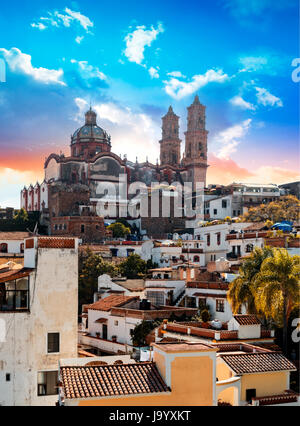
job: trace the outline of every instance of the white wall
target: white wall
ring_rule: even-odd
[[[6,341],[0,344],[0,405],[54,405],[58,399],[57,395],[42,397],[37,397],[37,377],[39,371],[58,371],[58,361],[60,357],[66,358],[77,357],[77,317],[78,283],[78,251],[69,249],[38,249],[38,256],[37,269],[30,276],[30,312],[6,313],[0,312],[0,319],[5,320],[7,333]],[[48,332],[60,332],[60,354],[47,354],[47,336]],[[7,373],[11,374],[11,382],[6,382],[5,377]]]
[[[7,244],[8,248],[8,249],[7,253],[12,254],[20,254],[21,252],[21,244],[24,243],[24,240],[20,239],[22,240],[0,240],[0,245],[3,243]]]

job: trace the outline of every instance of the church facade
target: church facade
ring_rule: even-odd
[[[122,158],[112,152],[111,138],[105,130],[98,126],[96,113],[91,109],[85,113],[85,124],[74,132],[71,137],[70,156],[60,155],[52,153],[46,160],[44,166],[45,177],[43,183],[28,188],[24,187],[21,193],[21,207],[28,211],[40,211],[46,215],[48,214],[51,225],[51,233],[55,233],[54,221],[59,228],[58,218],[80,216],[92,216],[92,210],[88,208],[97,197],[97,191],[100,182],[108,182],[119,187],[120,175],[126,175],[128,185],[134,182],[143,182],[148,188],[154,182],[171,184],[173,182],[185,183],[190,181],[195,189],[197,181],[206,184],[207,158],[207,138],[205,106],[200,103],[198,96],[196,96],[192,105],[188,107],[187,129],[185,133],[185,150],[181,159],[181,141],[179,137],[179,118],[170,107],[167,113],[162,119],[162,138],[159,142],[160,146],[160,164],[152,164],[148,161],[141,163],[129,161],[126,157]],[[61,231],[67,231],[63,223]]]

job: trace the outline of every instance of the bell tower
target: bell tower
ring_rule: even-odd
[[[188,110],[188,117],[187,130],[185,133],[185,152],[184,165],[188,170],[188,181],[193,182],[193,189],[196,190],[196,182],[203,182],[204,186],[206,186],[207,161],[207,138],[208,132],[206,129],[206,117],[205,113],[206,107],[200,103],[198,95],[196,95],[193,104],[187,108]]]
[[[169,165],[178,166],[180,163],[180,149],[181,141],[179,138],[179,118],[173,111],[171,105],[166,115],[162,119],[162,138],[160,141],[160,161],[161,165]]]

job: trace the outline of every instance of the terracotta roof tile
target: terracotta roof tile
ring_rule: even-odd
[[[261,324],[259,320],[256,316],[257,315],[244,315],[240,314],[238,315],[234,315],[234,319],[241,325],[257,325]]]
[[[296,370],[295,365],[286,358],[283,354],[279,353],[269,352],[264,353],[256,353],[240,354],[224,355],[220,355],[227,365],[237,374],[244,374],[273,371],[289,371]]]
[[[31,236],[32,234],[29,232],[25,232],[17,231],[15,232],[0,232],[0,240],[8,241],[9,240],[13,241],[22,240]]]
[[[11,270],[6,272],[0,273],[0,283],[4,283],[5,282],[10,281],[28,276],[29,276],[32,271],[34,271],[34,269],[28,268],[21,268],[23,269],[15,270]]]
[[[164,392],[168,391],[167,387],[160,375],[154,363],[150,362],[148,363],[111,365],[103,366],[95,366],[65,367],[61,367],[61,379],[64,392],[65,398],[85,398],[126,395],[133,394]]]
[[[117,295],[113,294],[96,302],[90,305],[86,306],[87,309],[105,311],[109,311],[114,307],[119,307],[128,302],[139,298],[138,296],[129,296]]]

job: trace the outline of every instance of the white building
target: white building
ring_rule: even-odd
[[[73,238],[32,237],[25,240],[24,267],[17,270],[10,270],[0,273],[0,405],[55,405],[58,399],[57,394],[57,382],[58,362],[60,358],[72,358],[77,356],[78,265],[78,241]]]
[[[27,232],[0,232],[0,256],[2,255],[4,256],[16,254],[20,254],[24,253],[24,239],[29,237],[31,233]]]
[[[228,258],[233,259],[246,256],[250,254],[255,248],[263,248],[265,244],[264,238],[268,235],[266,231],[261,232],[239,232],[235,234],[228,234],[226,238],[229,244]]]
[[[143,321],[152,321],[158,319],[167,319],[174,314],[179,318],[184,314],[191,318],[196,314],[197,310],[192,308],[181,308],[173,306],[153,306],[147,299],[142,299],[138,296],[125,296],[119,294],[112,294],[90,305],[84,307],[88,317],[84,318],[82,329],[79,334],[79,338],[80,344],[85,345],[89,350],[93,349],[97,354],[112,353],[127,353],[132,351],[132,333],[136,326]]]
[[[205,196],[205,215],[211,219],[209,220],[220,219],[224,219],[228,216],[232,218],[242,215],[248,211],[249,207],[254,207],[267,202],[274,201],[280,197],[280,190],[278,186],[271,184],[267,185],[259,184],[232,184],[229,189],[232,193],[211,198],[212,197]]]
[[[180,300],[181,296],[183,296],[185,291],[185,280],[181,279],[179,271],[177,271],[177,266],[172,267],[152,269],[152,279],[145,279],[145,295],[146,299],[156,306],[163,305],[172,305],[177,304]]]
[[[179,260],[182,253],[182,248],[173,243],[174,244],[167,244],[161,243],[163,244],[155,245],[152,249],[152,262],[156,264],[160,267],[168,267],[172,265],[172,263],[176,262]]]
[[[140,256],[144,260],[146,261],[151,259],[152,251],[154,245],[152,240],[148,240],[146,241],[114,241],[104,242],[104,245],[109,247],[112,256],[115,257],[125,258],[132,254],[136,254]]]
[[[224,223],[222,224],[199,227],[195,229],[195,238],[204,242],[205,264],[209,262],[213,262],[221,258],[226,258],[226,254],[230,251],[230,247],[227,238],[228,235],[233,232],[237,232],[242,230],[249,226],[249,223]]]

